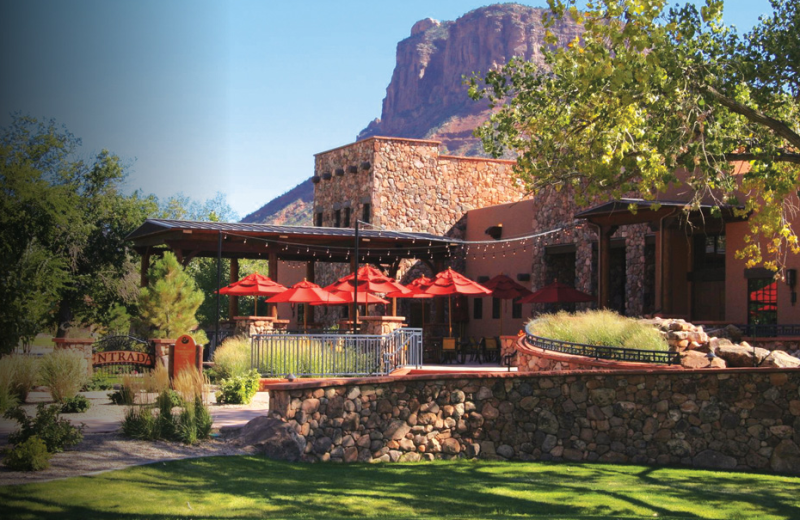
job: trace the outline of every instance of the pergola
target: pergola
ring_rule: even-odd
[[[204,222],[160,219],[149,219],[126,238],[141,256],[141,284],[145,287],[151,257],[171,250],[185,267],[194,258],[226,258],[231,260],[229,278],[231,282],[238,280],[238,259],[260,259],[269,261],[269,276],[277,280],[279,260],[307,262],[307,279],[314,281],[314,266],[316,262],[350,263],[352,273],[358,264],[368,263],[388,265],[395,272],[402,259],[416,259],[427,263],[433,272],[441,270],[454,249],[461,245],[461,240],[426,233],[367,229],[317,227],[309,226],[285,226],[264,224]],[[238,313],[236,297],[230,299],[231,315]],[[358,249],[356,249],[356,233],[358,233]],[[358,250],[358,261],[355,254]]]

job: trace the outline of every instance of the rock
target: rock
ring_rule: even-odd
[[[800,449],[792,440],[784,439],[774,448],[770,462],[770,467],[774,472],[800,474]]]
[[[707,354],[697,350],[689,350],[683,352],[680,354],[681,366],[691,369],[708,368],[726,368],[726,363],[722,358],[712,355]]]
[[[783,351],[775,350],[765,357],[759,366],[762,367],[791,368],[795,368],[800,367],[800,359],[784,352]]]
[[[507,459],[513,458],[515,451],[511,445],[503,444],[496,448],[496,453],[501,456]]]
[[[278,419],[262,416],[251,420],[241,429],[237,437],[233,438],[231,442],[238,446],[253,446],[259,453],[263,453],[266,457],[279,460],[284,460],[293,462],[300,461],[306,447],[306,442],[305,438],[297,434],[289,424]]]
[[[557,434],[559,426],[558,421],[555,415],[551,412],[547,410],[543,410],[539,413],[538,420],[538,429],[546,433],[553,434]]]
[[[693,459],[693,465],[696,467],[703,468],[729,470],[734,469],[737,465],[737,461],[734,457],[728,456],[716,451],[708,449],[697,454]]]
[[[443,441],[441,445],[441,449],[442,453],[449,454],[458,454],[461,450],[460,444],[457,439],[453,438],[448,438]]]
[[[591,401],[598,406],[603,407],[611,404],[615,402],[616,398],[616,393],[613,389],[605,388],[597,388],[599,389],[594,389],[589,392]]]
[[[716,355],[724,360],[728,367],[751,367],[758,366],[769,354],[768,350],[761,348],[755,348],[736,345],[724,345],[716,348]]]
[[[419,462],[421,458],[421,454],[414,452],[408,452],[402,454],[399,459],[400,462]]]
[[[323,454],[328,452],[331,448],[333,444],[332,440],[328,437],[322,437],[315,440],[313,444],[313,449],[314,453],[319,454]]]
[[[411,429],[411,427],[404,421],[398,420],[394,420],[384,432],[384,437],[389,439],[396,440],[402,440]]]

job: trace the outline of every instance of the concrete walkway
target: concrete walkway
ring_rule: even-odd
[[[84,424],[84,433],[112,433],[118,431],[124,416],[126,407],[112,404],[107,396],[107,391],[80,393],[93,403],[87,412],[80,414],[60,414],[65,418],[77,425]],[[214,421],[214,428],[226,428],[242,426],[254,418],[268,413],[269,401],[267,392],[259,392],[249,405],[218,405],[212,402],[209,408]],[[23,408],[29,416],[35,415],[37,403],[43,402],[53,404],[49,392],[31,392],[28,397]],[[18,422],[0,417],[0,441],[5,441],[8,435],[19,428]],[[211,400],[215,401],[212,395]]]

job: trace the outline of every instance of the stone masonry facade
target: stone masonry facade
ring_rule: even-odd
[[[439,155],[439,142],[399,138],[373,137],[315,155],[314,222],[330,228],[337,225],[353,227],[356,218],[393,230],[423,232],[462,238],[470,210],[519,201],[526,196],[525,190],[512,176],[513,161]],[[530,229],[531,234],[563,227],[563,231],[536,239],[526,251],[531,255],[531,285],[535,290],[546,283],[546,250],[548,246],[571,244],[575,246],[575,288],[590,293],[596,293],[596,232],[586,223],[575,225],[574,215],[578,209],[571,189],[557,191],[546,188],[535,195],[536,210]],[[625,314],[642,315],[645,266],[644,252],[646,225],[620,227],[614,236],[625,240]],[[317,283],[327,284],[349,272],[349,266],[322,265],[315,268]],[[453,268],[460,269],[466,259],[461,257],[452,259]],[[401,268],[400,276],[413,264],[406,261]]]
[[[725,369],[688,371],[621,371],[494,375],[490,376],[440,375],[364,379],[276,385],[270,388],[271,412],[306,441],[303,458],[312,461],[408,461],[465,458],[535,461],[554,460],[671,465],[800,474],[800,369]]]

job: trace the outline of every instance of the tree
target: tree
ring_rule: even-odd
[[[148,287],[142,288],[139,300],[139,310],[142,321],[152,329],[154,338],[175,338],[197,328],[198,324],[196,313],[204,299],[203,293],[198,290],[193,278],[184,271],[174,254],[167,252],[154,263],[150,270]]]
[[[50,325],[78,318],[103,322],[115,305],[126,305],[135,291],[125,280],[132,261],[123,236],[143,221],[153,202],[138,196],[125,197],[118,192],[124,174],[118,158],[103,150],[89,165],[76,157],[80,141],[53,121],[44,122],[28,117],[14,116],[0,139],[0,279],[0,325],[4,333],[0,336],[0,352],[10,351],[22,341],[29,342],[33,336]]]
[[[750,33],[742,36],[721,22],[723,1],[707,0],[701,10],[690,4],[666,10],[666,0],[599,0],[588,2],[586,12],[579,12],[573,0],[548,0],[552,11],[545,21],[547,27],[567,15],[583,25],[583,35],[561,48],[552,33],[547,33],[546,69],[515,58],[504,67],[470,79],[470,95],[475,99],[488,99],[495,111],[490,120],[476,131],[488,153],[499,157],[506,149],[517,153],[516,173],[533,193],[544,187],[574,187],[583,203],[596,196],[618,196],[635,191],[648,199],[682,181],[692,189],[694,208],[703,200],[713,200],[716,215],[723,204],[744,206],[740,214],[752,213],[747,246],[740,253],[751,266],[761,262],[768,268],[780,268],[788,251],[800,252],[797,236],[790,222],[798,205],[797,180],[800,169],[800,64],[800,9],[795,1],[772,0],[773,16],[762,19]],[[750,170],[743,174],[734,170],[735,161],[747,161]]]

